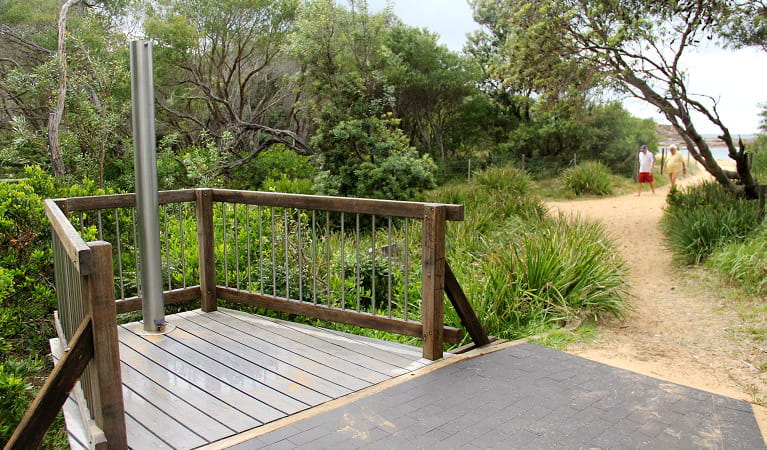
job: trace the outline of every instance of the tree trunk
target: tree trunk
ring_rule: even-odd
[[[48,137],[51,160],[54,174],[57,178],[61,179],[65,176],[66,170],[63,160],[62,150],[60,146],[59,131],[60,124],[62,120],[64,110],[67,87],[66,37],[66,26],[67,14],[70,7],[80,2],[80,0],[67,0],[62,6],[59,13],[58,24],[58,43],[57,54],[59,69],[59,86],[56,105],[54,111],[50,114],[48,124]]]

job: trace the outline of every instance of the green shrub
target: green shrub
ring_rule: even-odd
[[[698,264],[723,245],[731,241],[744,238],[760,224],[761,219],[756,202],[750,201],[733,194],[725,192],[721,186],[713,182],[709,182],[680,191],[676,190],[669,194],[664,216],[661,223],[669,244],[676,257],[681,261],[688,264]]]
[[[21,420],[31,401],[33,386],[25,380],[40,370],[43,366],[38,360],[32,359],[24,360],[8,360],[0,365],[0,444],[6,443],[13,433],[17,425]]]
[[[602,196],[612,194],[613,190],[612,181],[612,175],[610,169],[602,163],[593,161],[589,161],[568,169],[562,175],[566,186],[577,195],[590,194]]]
[[[536,333],[561,321],[583,314],[598,316],[606,314],[622,315],[625,308],[624,300],[627,295],[625,287],[626,269],[613,244],[600,224],[560,217],[538,221],[511,221],[487,239],[484,251],[456,262],[458,278],[471,299],[480,318],[490,334],[507,338],[515,338]]]
[[[749,291],[758,295],[763,295],[767,293],[767,229],[763,228],[752,237],[743,241],[730,242],[717,251],[713,253],[707,261],[707,265],[719,271],[729,279],[739,283]]]

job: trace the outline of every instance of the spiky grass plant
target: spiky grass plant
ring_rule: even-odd
[[[727,192],[716,183],[710,182],[690,187],[681,191],[673,191],[669,195],[661,225],[666,235],[668,244],[679,261],[688,264],[697,264],[703,261],[717,249],[728,242],[744,238],[760,224],[761,219],[756,203]]]
[[[564,171],[562,177],[566,186],[576,195],[591,194],[601,196],[613,194],[613,176],[609,168],[600,162],[591,161],[587,161]]]

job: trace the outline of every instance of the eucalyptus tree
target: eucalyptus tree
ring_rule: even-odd
[[[756,196],[756,184],[750,172],[746,150],[741,141],[738,145],[717,110],[717,99],[690,91],[688,82],[692,75],[684,68],[685,56],[692,51],[711,45],[739,44],[764,46],[764,2],[716,0],[712,1],[684,0],[667,1],[611,0],[588,1],[546,0],[532,2],[517,0],[471,0],[476,19],[485,27],[493,52],[488,68],[504,83],[528,86],[543,98],[554,98],[568,92],[596,92],[604,89],[621,91],[655,106],[674,127],[686,143],[691,155],[729,191],[745,190],[747,196]],[[737,174],[743,186],[736,186],[717,162],[695,123],[699,116],[715,126],[737,165]],[[738,34],[735,22],[745,26],[749,32]]]
[[[296,95],[290,77],[298,68],[283,52],[283,45],[293,26],[299,0],[165,0],[151,3],[145,22],[145,32],[159,43],[155,50],[158,92],[157,98],[158,118],[164,123],[164,132],[179,132],[186,145],[196,145],[206,138],[214,138],[219,149],[226,152],[220,164],[212,169],[217,172],[228,170],[245,164],[273,144],[281,143],[302,154],[310,154],[312,150],[306,139],[306,134],[296,116],[294,106]]]

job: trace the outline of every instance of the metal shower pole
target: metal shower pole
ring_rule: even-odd
[[[152,49],[150,41],[134,40],[130,45],[132,106],[132,120],[134,139],[134,155],[139,242],[139,252],[141,264],[141,280],[143,327],[145,332],[162,332],[165,328],[164,305],[162,279],[158,202],[158,186],[157,179]]]

